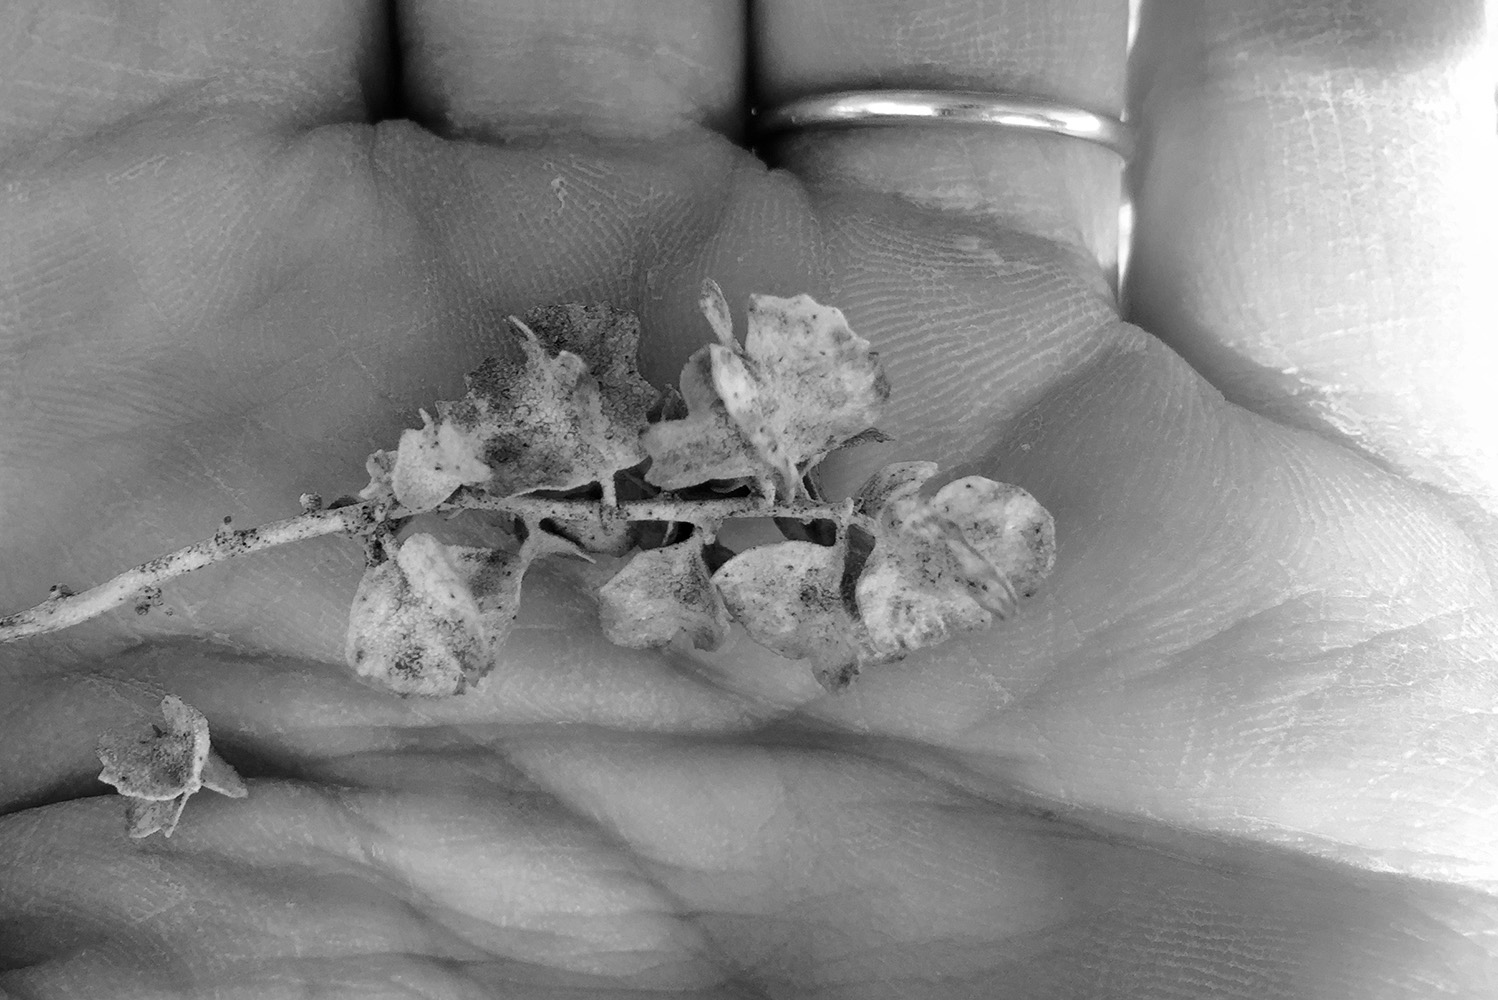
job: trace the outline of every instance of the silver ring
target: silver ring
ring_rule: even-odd
[[[982,92],[910,90],[870,90],[840,92],[803,98],[755,114],[757,133],[761,138],[796,129],[831,127],[879,126],[926,123],[997,126],[1063,135],[1099,144],[1128,159],[1133,149],[1133,135],[1129,126],[1117,119],[1060,103],[1025,96]]]

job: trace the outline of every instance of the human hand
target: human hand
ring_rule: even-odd
[[[880,350],[894,382],[885,447],[850,452],[831,478],[834,492],[886,461],[921,459],[1023,485],[1057,516],[1057,571],[1012,622],[865,674],[842,696],[740,637],[716,655],[644,654],[608,646],[583,595],[561,573],[532,580],[507,659],[480,691],[450,701],[399,701],[359,685],[341,663],[342,625],[362,557],[334,538],[205,571],[172,587],[161,610],[2,647],[0,988],[25,996],[552,995],[651,989],[692,995],[1478,997],[1494,980],[1494,488],[1478,274],[1492,200],[1493,130],[1479,7],[1164,3],[1145,21],[1136,80],[1138,237],[1124,324],[1106,284],[1117,208],[1117,160],[1088,144],[1009,131],[869,130],[788,140],[772,173],[740,146],[749,72],[763,101],[856,85],[1009,89],[1115,111],[1123,98],[1122,3],[757,4],[752,68],[739,5],[705,2],[402,5],[393,25],[373,6],[294,2],[97,6],[71,0],[1,12],[0,319],[5,421],[1,609],[29,606],[55,581],[81,586],[212,531],[224,514],[248,525],[293,514],[298,493],[356,489],[369,450],[389,446],[420,405],[453,395],[502,317],[545,302],[608,301],[641,314],[645,373],[664,385],[705,336],[695,289],[712,275],[738,305],[749,291],[816,294]],[[168,690],[208,715],[218,749],[250,779],[249,799],[194,798],[172,839],[126,840],[119,801],[97,783],[96,735],[149,713]]]

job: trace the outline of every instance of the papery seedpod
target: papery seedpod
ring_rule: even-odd
[[[964,538],[1005,581],[1017,598],[1026,598],[1035,595],[1041,582],[1053,569],[1056,556],[1055,528],[1052,516],[1032,495],[1019,487],[971,475],[948,484],[938,491],[931,501],[931,508],[959,530]]]
[[[860,488],[854,499],[854,511],[876,520],[882,511],[892,500],[916,496],[925,483],[937,474],[939,466],[932,462],[901,462],[888,464],[871,475]]]
[[[371,472],[371,485],[360,495],[373,499],[387,480],[381,477],[381,470],[388,465],[389,493],[411,512],[430,510],[447,499],[460,486],[486,483],[492,474],[484,454],[486,429],[475,423],[459,423],[445,418],[436,422],[425,409],[420,411],[422,428],[404,430],[392,458],[376,453],[371,455],[367,465]]]
[[[658,404],[661,393],[640,375],[637,365],[640,324],[635,314],[605,304],[593,305],[564,304],[538,307],[526,313],[521,321],[552,354],[567,351],[582,358],[590,375],[598,381],[605,414],[615,424],[643,429],[642,414],[647,414]]]
[[[687,410],[686,416],[652,423],[641,436],[642,445],[652,460],[646,474],[647,482],[664,489],[677,490],[713,480],[732,480],[764,476],[765,471],[728,413],[713,384],[711,356],[705,346],[693,354],[684,365],[679,379],[680,397]]]
[[[1030,594],[1054,562],[1054,527],[1049,514],[1022,489],[973,476],[944,486],[930,501],[918,493],[936,469],[932,463],[903,463],[882,469],[861,491],[855,508],[876,521],[875,545],[859,577],[856,589],[857,606],[877,648],[891,655],[939,643],[956,633],[981,628],[1012,613],[1018,598],[1015,581],[1022,581]]]
[[[415,534],[404,540],[389,560],[367,568],[350,611],[345,647],[346,659],[357,673],[401,695],[442,696],[460,694],[492,671],[497,650],[507,636],[518,608],[522,579],[530,553],[446,545],[427,534]]]
[[[716,284],[708,280],[703,286],[702,307],[720,342],[703,347],[691,357],[683,370],[681,384],[689,412],[685,419],[653,424],[641,440],[654,461],[647,475],[651,482],[671,490],[713,479],[748,477],[775,482],[788,499],[796,496],[802,472],[830,451],[871,428],[889,394],[888,380],[871,345],[851,331],[839,309],[820,305],[807,294],[785,299],[764,295],[751,295],[746,340],[741,348],[732,333],[728,307]]]
[[[423,427],[404,431],[392,460],[380,452],[370,458],[371,483],[361,495],[374,500],[388,493],[411,512],[430,511],[463,485],[500,498],[538,490],[567,490],[597,482],[607,503],[613,505],[614,473],[640,464],[646,457],[639,439],[657,395],[638,375],[632,354],[637,340],[635,328],[618,322],[618,316],[580,307],[560,307],[540,312],[546,324],[548,343],[517,318],[511,319],[521,360],[489,357],[465,377],[469,390],[462,400],[437,402],[435,419],[422,410]],[[548,344],[578,345],[600,368],[595,374],[584,357],[565,349],[548,349]]]
[[[160,830],[168,838],[174,832],[188,798],[203,787],[236,799],[249,793],[238,773],[212,750],[206,717],[174,695],[166,695],[160,705],[166,726],[152,726],[150,734],[114,732],[101,736],[95,751],[103,767],[99,779],[116,787],[127,800],[128,836],[142,838]]]
[[[650,648],[668,645],[679,632],[685,632],[699,649],[716,650],[726,637],[731,618],[704,559],[702,538],[695,534],[682,541],[639,553],[598,591],[600,621],[605,634],[612,643],[629,648]]]
[[[393,503],[395,498],[392,480],[397,451],[380,449],[369,454],[366,459],[366,471],[370,478],[369,482],[360,492],[357,499],[379,501],[385,503]],[[421,411],[424,424],[430,421],[425,411]],[[431,492],[440,492],[440,486],[434,488]]]
[[[756,642],[791,659],[810,659],[816,678],[831,692],[845,688],[864,666],[899,658],[878,651],[852,605],[846,584],[848,546],[845,535],[830,547],[797,540],[763,545],[741,553],[722,565],[712,577],[732,615]]]

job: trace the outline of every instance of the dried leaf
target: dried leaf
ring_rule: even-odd
[[[650,648],[668,645],[679,631],[686,631],[698,649],[717,649],[726,637],[731,619],[704,560],[702,538],[694,536],[677,543],[639,553],[598,591],[601,623],[605,634],[612,643],[629,648]]]
[[[127,834],[131,838],[140,839],[159,831],[166,837],[170,837],[178,824],[189,795],[183,794],[168,800],[152,800],[130,797],[126,798],[126,812]]]
[[[496,652],[508,634],[518,609],[521,581],[533,551],[523,547],[520,552],[446,545],[427,534],[415,534],[404,540],[391,559],[365,570],[351,609],[345,647],[346,659],[357,673],[401,695],[441,696],[459,694],[493,670]]]
[[[474,434],[472,428],[461,426],[444,418],[439,424],[423,408],[420,412],[423,423],[421,428],[404,430],[390,465],[390,489],[396,499],[413,512],[431,509],[444,501],[460,486],[487,482],[491,471],[484,459],[482,438]],[[370,463],[373,475],[375,463],[373,454]]]
[[[746,551],[729,560],[712,576],[732,616],[741,623],[753,640],[791,659],[810,659],[817,679],[829,690],[842,689],[865,665],[897,659],[877,650],[849,602],[844,585],[848,541],[844,537],[831,547],[796,541],[762,545]]]
[[[837,450],[852,448],[868,444],[878,444],[894,442],[895,438],[877,428],[871,427],[841,442],[838,446]]]
[[[239,798],[248,796],[248,790],[242,779],[232,767],[211,749],[200,775],[202,786],[231,798]]]
[[[169,838],[177,824],[188,797],[205,787],[230,797],[244,797],[249,792],[237,773],[211,749],[207,720],[201,713],[172,694],[162,698],[161,709],[167,726],[153,726],[150,734],[113,732],[102,736],[95,751],[103,767],[99,780],[115,786],[127,799],[127,817],[129,836],[139,839],[159,830]]]
[[[1021,489],[974,476],[946,485],[928,502],[918,492],[936,470],[932,463],[901,463],[882,470],[861,490],[856,508],[876,520],[875,546],[856,584],[857,605],[876,647],[890,655],[940,643],[956,633],[981,628],[1013,612],[1017,598],[1015,581],[1022,581],[1031,593],[1054,562],[1054,529],[1049,514]]]
[[[715,283],[704,283],[702,307],[721,342],[703,347],[688,360],[680,381],[689,412],[685,419],[652,424],[642,440],[653,461],[646,478],[670,490],[712,479],[751,477],[778,483],[793,498],[799,486],[801,470],[871,427],[890,391],[886,377],[869,343],[850,331],[840,310],[818,304],[807,294],[788,299],[764,295],[751,295],[745,345],[741,348],[733,337],[728,309]]]
[[[698,304],[720,344],[734,350],[738,349],[737,338],[733,331],[731,311],[720,287],[713,279],[709,278],[704,280],[700,287]]]
[[[733,480],[743,478],[763,478],[767,473],[729,415],[713,384],[710,347],[703,347],[693,354],[684,365],[680,378],[680,397],[687,409],[686,417],[663,420],[648,427],[640,440],[652,461],[645,475],[649,483],[667,490],[677,490],[713,480]]]
[[[688,413],[688,408],[684,398],[676,386],[668,386],[647,415],[652,423],[668,420],[677,420],[686,417]]]
[[[362,489],[358,496],[359,499],[393,503],[395,499],[392,482],[396,455],[395,451],[381,449],[370,453],[366,460],[366,470],[370,478],[369,484]],[[424,423],[430,420],[423,409],[422,414]]]
[[[499,498],[541,489],[566,490],[599,482],[606,502],[613,504],[613,474],[641,463],[646,456],[638,440],[656,396],[635,370],[633,329],[617,322],[617,316],[579,307],[560,307],[542,313],[550,343],[570,343],[582,349],[599,369],[592,373],[584,357],[565,349],[551,351],[527,325],[512,318],[521,361],[490,357],[466,376],[468,391],[462,400],[437,402],[435,420],[422,410],[423,427],[404,431],[392,460],[387,452],[375,452],[368,463],[372,481],[360,495],[368,500],[390,495],[413,512],[429,510],[446,500],[460,486],[469,486]]]
[[[1013,485],[973,476],[957,480],[940,489],[932,500],[932,508],[960,531],[963,537],[1006,582],[1019,599],[1035,595],[1041,581],[1053,570],[1056,554],[1054,520],[1048,511],[1026,491]]]
[[[656,405],[661,394],[638,372],[637,361],[640,328],[638,319],[634,314],[605,304],[589,306],[567,304],[540,307],[525,314],[523,322],[551,352],[568,351],[582,358],[589,372],[599,383],[605,415],[617,423],[643,429],[643,422],[636,424],[639,415],[648,413]]]

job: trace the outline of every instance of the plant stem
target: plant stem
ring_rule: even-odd
[[[672,498],[627,501],[612,508],[594,500],[555,499],[540,497],[518,496],[500,499],[466,499],[461,504],[445,505],[442,509],[453,507],[502,511],[519,516],[535,524],[545,519],[578,520],[597,516],[606,523],[652,521],[684,521],[710,530],[725,519],[737,517],[792,517],[805,520],[826,519],[846,523],[842,505],[804,501],[771,504],[758,497],[736,497],[713,500],[688,501]]]
[[[0,643],[65,629],[127,604],[148,607],[159,597],[158,585],[201,568],[282,545],[337,533],[354,534],[384,521],[412,516],[402,507],[387,508],[374,500],[337,508],[312,511],[287,519],[241,530],[222,529],[212,537],[142,563],[97,586],[74,595],[56,587],[53,595],[35,607],[0,618]],[[724,519],[735,517],[785,517],[835,520],[841,525],[862,520],[847,503],[830,504],[811,501],[771,504],[756,496],[697,501],[658,498],[626,502],[614,508],[593,500],[518,496],[501,499],[466,498],[439,506],[435,512],[476,509],[510,512],[535,525],[547,517],[561,521],[597,518],[606,521],[684,521],[701,527],[711,534]]]
[[[351,532],[372,522],[373,502],[327,510],[315,511],[284,520],[242,530],[221,530],[212,537],[157,557],[124,572],[106,582],[75,595],[58,594],[34,607],[0,619],[0,642],[61,630],[133,601],[139,601],[162,583],[203,567],[284,544],[342,532]]]

